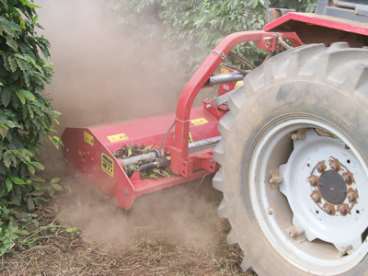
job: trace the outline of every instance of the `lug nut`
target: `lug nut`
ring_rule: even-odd
[[[357,191],[353,189],[349,188],[351,189],[348,190],[347,197],[350,203],[356,203],[357,200],[359,196]]]
[[[328,167],[326,166],[324,161],[320,161],[317,165],[317,168],[318,172],[322,174],[326,169]]]
[[[349,255],[353,254],[352,253],[353,248],[350,244],[350,246],[344,247],[340,249],[339,250],[339,255],[342,257]]]
[[[343,178],[345,182],[347,185],[351,185],[354,181],[353,174],[350,172],[346,172],[344,173],[343,174]]]
[[[329,164],[332,170],[336,171],[337,173],[341,168],[340,162],[336,159],[331,159],[329,162]]]
[[[311,186],[315,187],[319,185],[319,177],[314,175],[313,175],[309,177],[308,176],[308,180]]]
[[[304,235],[304,230],[303,230],[296,226],[293,226],[288,229],[288,233],[290,238],[295,239],[303,235]]]
[[[311,194],[311,197],[315,203],[320,203],[322,198],[322,197],[320,193],[321,192],[315,191]]]
[[[328,214],[331,215],[335,215],[336,211],[335,206],[329,203],[325,203],[323,206],[324,211]]]
[[[307,130],[305,129],[301,129],[297,131],[291,135],[291,139],[295,141],[297,140],[301,140],[305,139],[305,135]]]
[[[280,172],[276,170],[271,173],[271,176],[268,182],[270,182],[268,183],[275,187],[278,187],[279,184],[281,184],[283,179],[282,178],[279,173]]]
[[[338,209],[339,213],[343,216],[345,216],[350,212],[349,205],[347,204],[342,204],[340,205],[339,205]]]

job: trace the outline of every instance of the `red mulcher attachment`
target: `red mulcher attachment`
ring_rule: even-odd
[[[213,173],[217,170],[217,165],[213,158],[213,146],[220,141],[220,135],[218,131],[218,120],[228,111],[227,100],[230,91],[234,89],[236,82],[243,79],[245,75],[235,71],[225,74],[213,75],[232,48],[241,43],[255,42],[258,47],[272,53],[285,46],[285,38],[295,46],[303,44],[295,33],[275,33],[259,31],[235,33],[225,38],[211,53],[201,65],[183,89],[178,102],[176,114],[145,118],[121,123],[83,128],[67,128],[63,134],[64,152],[66,160],[79,172],[86,175],[104,191],[114,196],[119,206],[123,208],[130,208],[136,198],[144,194],[153,192],[176,185],[192,181]],[[192,108],[194,100],[202,88],[209,85],[220,85],[217,97],[213,100],[204,100],[202,107]],[[169,173],[153,178],[143,176],[145,171],[166,169]],[[143,150],[137,155],[131,151],[135,148]]]

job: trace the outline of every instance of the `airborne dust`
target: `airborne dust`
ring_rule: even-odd
[[[151,26],[151,34],[137,26],[124,27],[106,8],[106,1],[76,0],[50,1],[41,0],[42,7],[40,17],[45,33],[52,45],[52,60],[55,66],[55,75],[52,83],[47,91],[57,110],[62,113],[60,131],[66,126],[79,126],[105,123],[167,112],[175,110],[177,97],[182,86],[188,77],[180,63],[181,56],[173,47],[165,44],[160,26]],[[83,239],[108,249],[121,250],[133,243],[143,235],[149,238],[162,238],[175,245],[181,245],[209,251],[218,240],[218,232],[222,230],[221,223],[216,214],[217,196],[212,190],[208,180],[187,185],[141,198],[129,213],[115,208],[112,202],[97,193],[81,180],[69,176],[64,178],[64,184],[71,186],[71,192],[59,200],[60,212],[58,218],[63,224],[80,227]],[[62,173],[64,168],[60,154],[48,148],[47,155],[47,164],[52,164],[48,169],[54,173]],[[156,19],[150,18],[151,23]]]

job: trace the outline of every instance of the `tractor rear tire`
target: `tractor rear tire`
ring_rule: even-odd
[[[223,199],[218,210],[219,215],[227,219],[232,227],[228,237],[228,243],[238,244],[244,253],[243,270],[252,269],[260,276],[279,275],[364,275],[368,272],[368,259],[366,255],[352,265],[330,266],[328,261],[306,266],[294,256],[300,253],[291,251],[288,258],[283,252],[267,235],[257,212],[268,212],[268,216],[278,216],[271,205],[269,210],[257,211],[255,203],[255,188],[250,185],[252,181],[269,189],[268,179],[260,179],[261,176],[252,174],[253,163],[258,146],[268,131],[292,120],[308,120],[329,126],[348,140],[361,157],[363,166],[368,162],[368,49],[350,48],[347,43],[340,42],[327,47],[322,44],[308,45],[286,51],[271,58],[244,78],[244,85],[231,95],[229,102],[230,110],[220,121],[219,128],[223,138],[215,150],[215,159],[221,166],[213,180],[214,188],[223,193]],[[284,196],[279,193],[281,200],[285,200]],[[314,129],[320,126],[309,126]],[[268,169],[271,171],[272,163]]]

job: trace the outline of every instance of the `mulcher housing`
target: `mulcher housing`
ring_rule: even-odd
[[[253,42],[258,48],[270,53],[276,53],[290,46],[298,46],[311,43],[324,43],[329,44],[339,41],[349,42],[353,46],[363,47],[368,45],[368,24],[362,23],[368,21],[365,7],[352,1],[321,1],[318,8],[319,14],[309,14],[290,12],[266,25],[262,31],[254,31],[234,33],[225,38],[207,57],[181,91],[175,114],[171,114],[106,125],[81,128],[67,128],[62,137],[65,146],[64,150],[65,158],[76,170],[90,178],[92,182],[96,184],[105,192],[115,197],[118,205],[123,208],[130,208],[137,197],[204,177],[213,173],[217,170],[218,166],[213,157],[213,149],[212,145],[219,141],[218,122],[231,107],[232,102],[227,102],[226,95],[234,89],[238,80],[244,77],[244,73],[234,72],[224,75],[215,75],[224,59],[234,47],[242,43]],[[129,176],[124,166],[124,161],[114,156],[119,149],[132,145],[141,145],[152,148],[151,157],[157,154],[157,158],[149,161],[151,167],[160,166],[159,158],[165,158],[169,167],[170,175],[156,178],[143,178],[139,170]],[[220,84],[216,97],[212,100],[205,99],[200,107],[193,107],[194,100],[204,87],[216,84]],[[328,16],[333,12],[334,16],[341,14],[340,18]],[[359,18],[355,21],[351,21],[354,16]],[[333,2],[337,5],[331,6]]]

